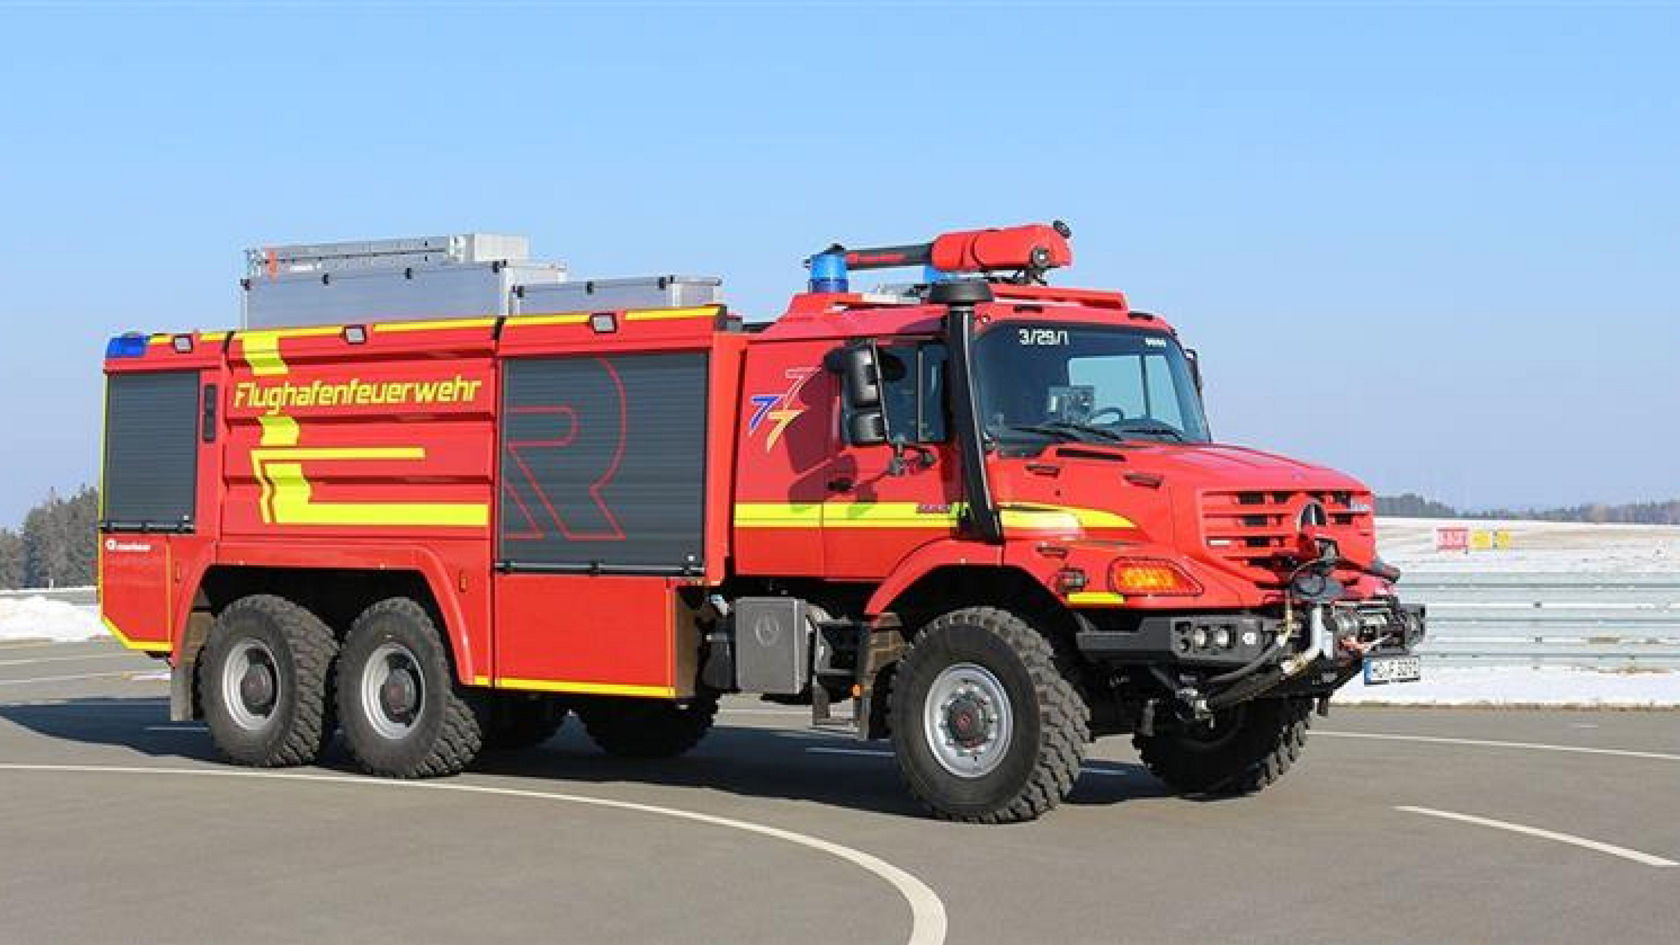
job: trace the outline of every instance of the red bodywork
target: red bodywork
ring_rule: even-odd
[[[1218,445],[1055,445],[1036,456],[988,459],[1006,541],[990,545],[962,532],[963,489],[956,446],[935,445],[932,464],[890,475],[888,446],[851,447],[840,439],[840,387],[823,358],[847,340],[937,338],[944,308],[853,294],[795,296],[785,316],[762,332],[742,332],[720,307],[618,312],[604,334],[582,313],[366,325],[360,333],[331,328],[199,333],[185,352],[166,335],[152,337],[142,356],[108,358],[106,373],[189,371],[218,403],[197,459],[197,517],[190,534],[104,532],[100,552],[103,618],[132,647],[176,655],[208,574],[244,569],[336,569],[419,574],[450,636],[459,681],[470,686],[678,698],[693,691],[696,651],[693,602],[728,582],[775,578],[825,582],[862,590],[870,618],[889,612],[900,595],[939,568],[988,566],[1022,571],[1075,608],[1238,610],[1277,603],[1280,578],[1267,559],[1294,551],[1302,506],[1322,502],[1345,558],[1375,558],[1371,497],[1361,484],[1334,471],[1247,449]],[[497,534],[567,527],[564,516],[509,489],[521,443],[502,444],[502,390],[509,365],[522,358],[591,357],[678,352],[706,354],[704,461],[691,471],[703,480],[704,557],[689,574],[524,573],[498,566]],[[977,308],[977,332],[1004,322],[1091,322],[1173,335],[1162,319],[1132,312],[1121,294],[998,284],[995,301]],[[1167,561],[1192,577],[1199,595],[1120,594],[1107,582],[1118,558]],[[1004,251],[980,230],[935,243],[935,256],[958,268],[987,268]],[[544,406],[554,417],[553,435],[530,446],[562,450],[582,434],[572,405]],[[611,523],[614,469],[609,463],[589,492]],[[1066,240],[1047,227],[1027,228],[1060,265],[1068,259]],[[623,539],[610,524],[582,536],[606,544]],[[1371,578],[1347,576],[1360,596],[1379,590]],[[1070,569],[1089,576],[1084,587],[1063,586]]]

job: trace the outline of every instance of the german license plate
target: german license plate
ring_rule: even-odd
[[[1421,659],[1417,656],[1376,656],[1366,658],[1363,665],[1364,682],[1368,685],[1418,681],[1421,677]]]

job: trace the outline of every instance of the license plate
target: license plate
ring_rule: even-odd
[[[1394,682],[1411,682],[1421,680],[1421,658],[1416,656],[1377,656],[1366,658],[1363,665],[1364,682],[1368,685],[1384,684]]]

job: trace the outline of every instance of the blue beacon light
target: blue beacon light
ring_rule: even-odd
[[[809,291],[813,293],[843,293],[849,291],[848,273],[844,252],[826,252],[811,256],[809,263],[810,274]]]

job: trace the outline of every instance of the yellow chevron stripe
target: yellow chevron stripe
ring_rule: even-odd
[[[108,618],[101,614],[101,621],[106,630],[111,633],[125,648],[146,652],[159,652],[166,653],[171,651],[173,645],[169,642],[136,641],[126,635]]]

